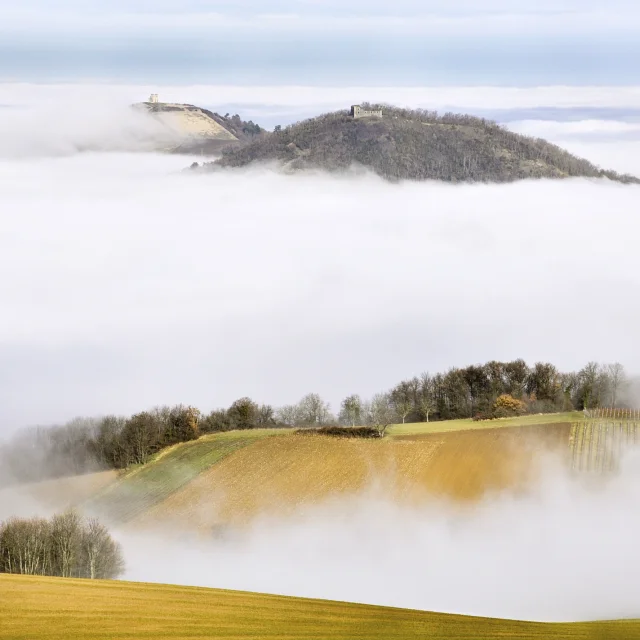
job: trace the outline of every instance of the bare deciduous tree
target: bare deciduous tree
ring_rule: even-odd
[[[430,413],[435,410],[436,406],[433,387],[433,379],[426,373],[422,373],[420,380],[420,389],[418,399],[418,407],[420,412],[427,423],[429,422]]]
[[[381,436],[384,436],[386,430],[389,425],[393,423],[394,414],[394,410],[391,403],[389,394],[383,393],[375,394],[369,404],[369,414],[367,417],[367,422],[378,429]]]
[[[618,403],[619,394],[624,388],[627,382],[626,373],[623,365],[619,363],[608,364],[606,368],[609,381],[609,386],[611,397],[611,407],[617,407],[617,401]]]
[[[286,405],[276,409],[275,416],[277,422],[289,426],[296,426],[299,421],[300,413],[298,405]]]
[[[85,521],[73,510],[55,516],[49,521],[40,518],[26,519],[14,518],[0,524],[0,572],[34,575],[50,575],[54,576],[109,579],[116,578],[124,572],[124,562],[120,545],[111,538],[107,529],[95,519]]]
[[[413,388],[410,383],[405,381],[396,386],[391,392],[389,397],[391,404],[395,411],[397,416],[404,425],[407,416],[413,411],[414,407]]]
[[[354,394],[345,398],[342,403],[341,417],[343,421],[353,426],[360,422],[362,407],[362,403],[359,395]]]
[[[51,536],[52,558],[55,574],[65,577],[71,577],[73,568],[76,562],[81,533],[81,519],[77,512],[69,510],[61,514],[56,515],[52,518],[51,527]]]
[[[304,425],[309,426],[320,426],[327,423],[330,418],[330,407],[318,394],[310,393],[301,400],[299,404],[300,412],[300,417]]]
[[[107,529],[96,519],[89,519],[83,528],[80,541],[80,547],[82,555],[82,567],[87,577],[93,579],[113,579],[122,573],[124,566],[119,545],[113,541]]]

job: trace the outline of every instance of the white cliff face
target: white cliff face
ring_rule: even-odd
[[[165,103],[152,102],[141,105],[148,109],[150,115],[164,126],[172,136],[183,137],[188,139],[197,138],[226,141],[237,141],[236,137],[219,124],[201,109],[195,106],[175,103]]]

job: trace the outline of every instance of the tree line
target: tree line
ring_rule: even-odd
[[[125,565],[120,545],[112,539],[107,529],[96,519],[84,519],[76,512],[72,510],[54,516],[50,519],[38,518],[25,519],[13,518],[0,523],[0,573],[98,579],[115,579],[124,573]]]
[[[168,446],[196,439],[204,434],[243,429],[287,427],[294,428],[315,428],[332,425],[376,427],[382,431],[388,424],[468,418],[488,419],[519,415],[620,406],[627,381],[623,366],[617,363],[606,365],[591,362],[577,372],[561,373],[553,364],[540,362],[532,366],[521,359],[509,362],[494,361],[434,374],[425,373],[402,381],[389,390],[365,400],[356,394],[346,396],[335,414],[325,400],[315,393],[308,394],[297,403],[276,408],[271,405],[258,403],[247,397],[239,398],[227,408],[216,409],[205,415],[191,406],[159,407],[130,416],[107,416],[99,418],[78,418],[64,425],[23,430],[9,443],[0,449],[0,484],[12,481],[34,481],[49,477],[80,474],[101,469],[121,469],[148,462],[152,456]]]

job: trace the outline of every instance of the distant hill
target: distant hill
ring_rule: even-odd
[[[162,150],[174,153],[216,155],[227,147],[245,144],[266,133],[262,128],[251,121],[243,121],[239,115],[225,116],[191,104],[169,103],[147,101],[133,106],[136,108],[144,110],[165,127],[167,132],[167,140],[162,142]]]
[[[386,179],[435,180],[454,182],[507,182],[530,178],[604,177],[624,183],[640,183],[637,178],[603,170],[549,142],[513,133],[491,121],[467,115],[451,114],[439,115],[435,112],[366,104],[361,107],[367,110],[383,109],[383,117],[353,117],[348,110],[325,114],[287,127],[256,139],[248,144],[225,148],[221,158],[205,166],[208,170],[223,167],[241,167],[257,163],[278,162],[287,171],[311,170],[342,171],[354,165],[364,166]]]

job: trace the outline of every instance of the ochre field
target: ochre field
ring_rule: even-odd
[[[434,497],[473,501],[491,491],[523,488],[534,476],[543,451],[556,450],[567,456],[570,424],[556,424],[548,426],[495,429],[443,433],[417,437],[408,436],[379,440],[345,439],[291,433],[253,442],[210,468],[193,481],[144,513],[131,523],[136,526],[157,526],[162,522],[179,526],[206,528],[227,524],[239,525],[260,514],[289,514],[302,505],[317,503],[330,498],[367,491],[374,495],[391,497],[397,503],[414,504]]]
[[[0,638],[9,640],[142,640],[224,638],[269,638],[274,640],[333,639],[393,640],[398,639],[513,639],[630,640],[640,639],[640,621],[621,621],[596,623],[548,624],[460,616],[344,603],[198,588],[136,583],[17,576],[1,574],[0,579]]]
[[[40,505],[74,504],[113,525],[134,528],[176,527],[205,531],[228,525],[241,526],[259,515],[289,515],[297,509],[335,497],[363,493],[391,498],[398,503],[414,504],[437,498],[464,502],[476,500],[493,491],[522,490],[535,478],[548,451],[562,457],[568,457],[571,422],[576,420],[576,414],[557,414],[487,422],[457,421],[393,426],[384,439],[348,439],[298,433],[283,429],[240,431],[207,435],[164,451],[146,465],[119,474],[109,472],[21,487],[20,491]]]

